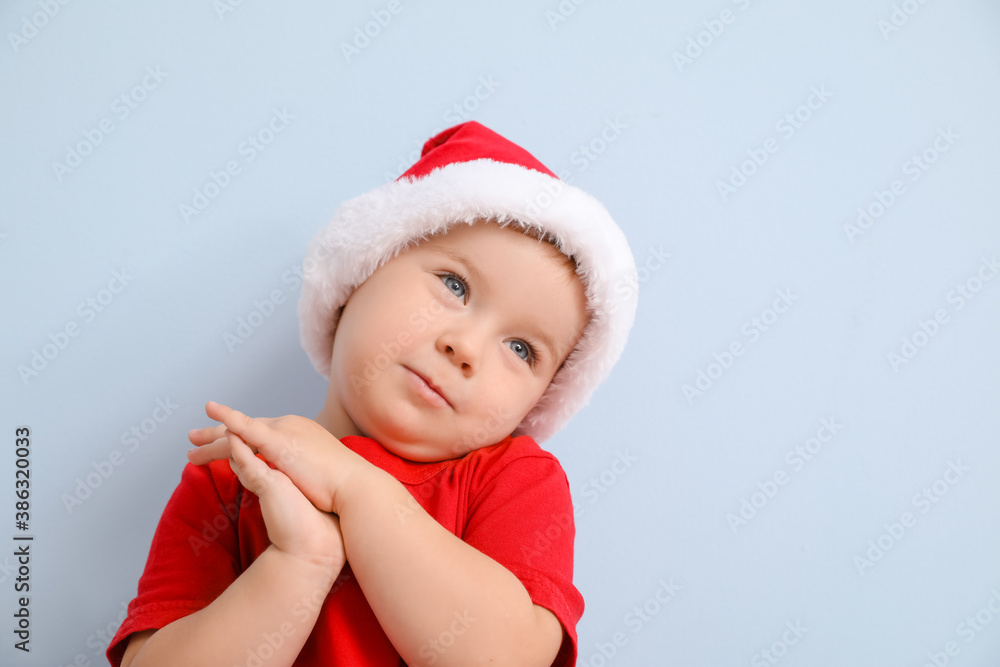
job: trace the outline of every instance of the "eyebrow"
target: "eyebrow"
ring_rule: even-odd
[[[435,246],[430,246],[429,249],[437,253],[445,256],[463,265],[476,281],[487,286],[491,285],[485,275],[467,258],[463,255],[447,247]],[[529,334],[534,338],[538,339],[548,350],[554,364],[558,360],[558,350],[553,341],[543,330],[531,325]]]
[[[443,255],[463,265],[476,281],[489,287],[489,282],[484,274],[469,260],[464,256],[456,251],[446,247],[435,246],[431,246],[430,249],[435,252]]]

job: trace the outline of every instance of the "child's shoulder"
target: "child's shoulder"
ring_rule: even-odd
[[[494,460],[510,461],[525,458],[533,458],[550,459],[558,462],[557,458],[550,452],[541,448],[531,436],[521,435],[517,436],[509,436],[498,443],[472,451],[466,457],[478,456]]]
[[[499,476],[509,480],[513,478],[537,482],[549,478],[568,484],[568,479],[557,457],[552,453],[541,448],[531,436],[511,436],[494,445],[475,450],[463,457],[460,465],[467,468],[471,476],[484,484]]]

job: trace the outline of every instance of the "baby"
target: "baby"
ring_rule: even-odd
[[[326,401],[318,417],[253,418],[210,401],[205,413],[220,425],[191,431],[190,462],[161,517],[135,600],[106,654],[112,665],[501,665],[574,665],[577,657],[577,627],[584,601],[572,582],[574,521],[567,477],[555,457],[538,447],[580,409],[620,356],[635,314],[635,265],[624,236],[598,201],[561,181],[526,151],[474,121],[448,129],[426,143],[421,159],[400,179],[344,204],[307,251],[299,312],[304,346],[317,370],[330,380]]]

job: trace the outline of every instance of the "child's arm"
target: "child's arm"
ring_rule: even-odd
[[[562,642],[562,627],[552,612],[533,603],[521,582],[506,568],[449,532],[424,510],[400,482],[374,465],[363,475],[356,475],[337,494],[346,553],[362,590],[390,640],[409,665],[551,665]]]
[[[388,638],[409,665],[551,665],[562,642],[562,627],[552,612],[534,604],[519,579],[497,562],[455,536],[424,511],[401,483],[351,450],[313,421],[297,416],[256,420],[225,406],[209,402],[206,412],[278,465],[318,508],[339,514],[346,553],[359,584]],[[227,456],[228,443],[219,437],[221,426],[193,432],[192,442],[200,447],[188,455],[196,464]]]
[[[287,666],[294,662],[315,624],[320,607],[345,563],[342,538],[337,517],[316,510],[284,474],[267,466],[236,436],[231,436],[231,465],[244,486],[259,496],[262,513],[272,544],[211,604],[148,635],[141,633],[133,636],[122,662],[123,667],[143,667],[151,665],[220,665],[243,664],[265,644],[268,648],[268,667]]]

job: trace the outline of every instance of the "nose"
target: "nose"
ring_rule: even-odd
[[[472,374],[478,369],[483,347],[484,334],[475,327],[467,324],[463,325],[456,324],[449,327],[439,335],[437,342],[437,350],[443,354],[466,375]]]

